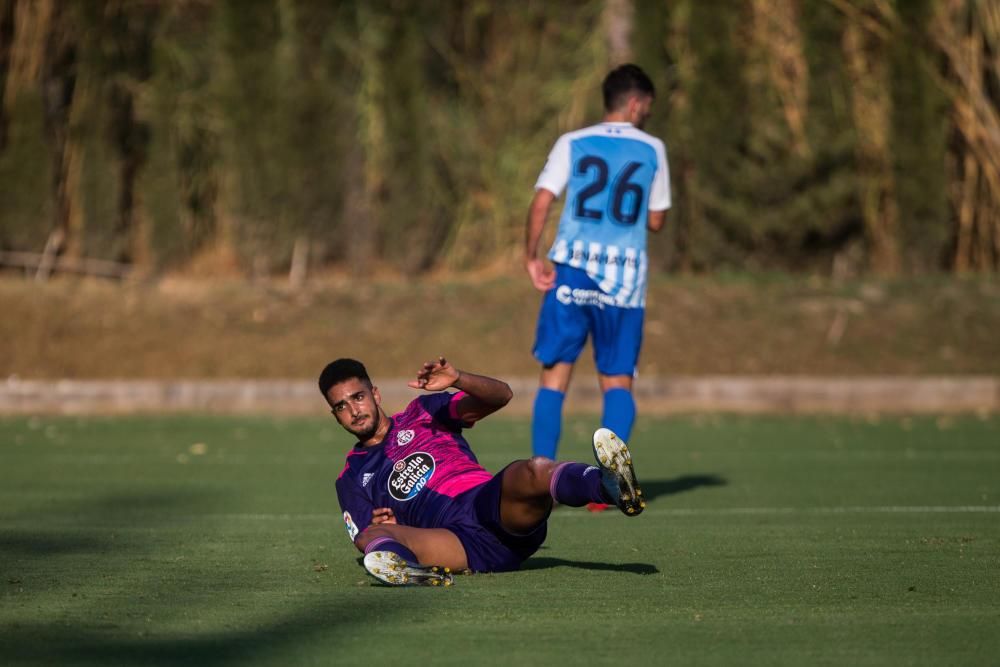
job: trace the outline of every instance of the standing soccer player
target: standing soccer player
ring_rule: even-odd
[[[555,458],[561,429],[563,403],[574,365],[586,341],[591,336],[603,400],[602,424],[628,442],[636,413],[632,388],[641,344],[647,279],[647,230],[661,230],[671,203],[668,166],[663,142],[641,130],[654,100],[654,85],[637,65],[625,64],[609,72],[602,85],[605,115],[599,124],[562,135],[556,142],[537,181],[526,224],[525,266],[535,288],[544,292],[533,353],[543,367],[533,410],[532,439],[533,455]],[[538,256],[538,246],[552,203],[565,189],[566,197],[555,241],[547,256],[555,268],[546,265]]]

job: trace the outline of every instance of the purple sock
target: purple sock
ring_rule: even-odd
[[[389,537],[381,537],[373,540],[365,547],[365,555],[374,551],[387,551],[395,553],[410,563],[418,564],[419,561],[415,554],[405,546]]]
[[[553,499],[560,504],[575,507],[583,506],[591,502],[608,503],[612,502],[605,495],[601,481],[602,478],[600,468],[582,463],[567,462],[559,464],[553,472],[550,483],[550,492]]]

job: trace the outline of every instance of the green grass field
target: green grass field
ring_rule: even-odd
[[[0,665],[218,665],[443,664],[996,665],[1000,659],[1000,417],[855,419],[750,417],[643,418],[632,442],[636,467],[650,503],[641,518],[560,508],[552,515],[549,542],[519,573],[459,577],[451,589],[395,589],[378,585],[364,573],[342,527],[333,486],[349,442],[333,421],[219,417],[0,419]],[[527,451],[528,423],[495,417],[475,427],[469,436],[484,465],[494,471]],[[592,419],[574,418],[564,429],[563,457],[588,460]]]

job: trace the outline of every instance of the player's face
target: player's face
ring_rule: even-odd
[[[352,378],[332,386],[328,392],[326,398],[331,407],[331,411],[343,428],[364,442],[374,437],[381,422],[382,415],[378,390],[357,378]]]

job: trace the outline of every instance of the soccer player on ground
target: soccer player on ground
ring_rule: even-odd
[[[507,404],[513,395],[509,386],[502,381],[461,371],[442,358],[424,364],[408,386],[435,393],[420,395],[402,411],[389,418],[383,410],[379,391],[372,383],[361,362],[341,358],[327,365],[319,377],[319,388],[341,426],[358,439],[335,485],[350,540],[364,553],[364,568],[379,580],[392,585],[449,585],[454,571],[495,572],[515,570],[540,547],[546,537],[547,521],[554,502],[577,507],[590,502],[613,503],[627,515],[639,515],[644,505],[626,444],[605,428],[594,434],[594,452],[600,467],[580,463],[558,462],[539,457],[514,461],[494,476],[479,464],[462,431]]]
[[[599,124],[562,135],[556,142],[537,181],[526,224],[525,266],[534,286],[544,293],[533,352],[542,365],[540,384],[533,408],[532,454],[555,459],[561,429],[563,400],[570,383],[574,364],[590,334],[603,398],[602,425],[628,441],[636,413],[632,387],[641,343],[645,301],[647,267],[646,230],[659,231],[671,204],[668,166],[663,142],[641,130],[654,100],[654,85],[639,67],[627,63],[609,72],[602,85],[606,115]],[[554,243],[547,256],[554,268],[538,257],[538,246],[552,204],[565,188],[566,197]]]

